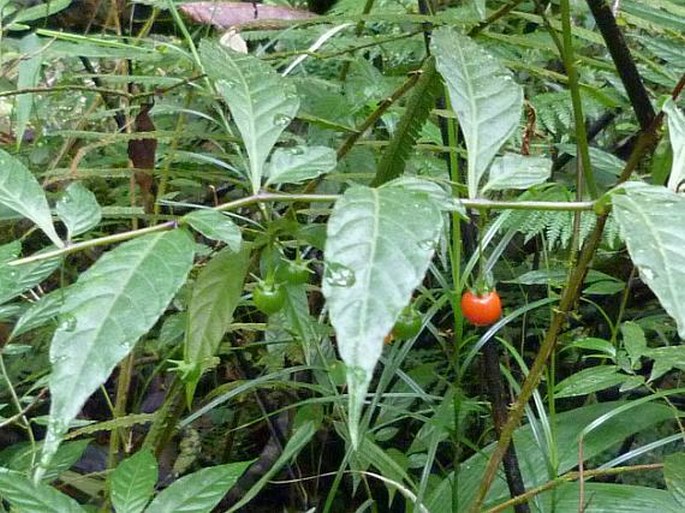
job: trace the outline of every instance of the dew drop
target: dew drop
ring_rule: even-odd
[[[62,316],[57,329],[68,332],[73,332],[76,328],[77,324],[77,320],[72,314],[66,314]]]
[[[356,279],[354,271],[342,264],[336,263],[328,263],[325,270],[324,277],[326,281],[330,286],[341,287],[350,287],[355,284]]]
[[[420,249],[427,251],[431,251],[435,249],[436,247],[436,240],[432,239],[426,239],[418,242],[418,245]]]
[[[274,121],[273,121],[277,126],[284,127],[288,126],[292,121],[292,118],[284,114],[276,114],[274,117]]]
[[[657,279],[657,275],[651,268],[647,267],[646,267],[641,269],[640,268],[640,272],[645,279],[647,281],[651,281]]]
[[[290,148],[289,147],[288,153],[292,155],[302,155],[304,152],[303,148],[299,146],[294,147]]]

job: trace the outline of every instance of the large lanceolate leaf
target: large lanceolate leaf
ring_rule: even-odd
[[[11,503],[16,510],[27,513],[85,513],[84,509],[73,499],[50,486],[42,483],[34,484],[21,473],[0,468],[0,495]]]
[[[12,210],[33,221],[50,239],[57,246],[62,248],[63,244],[53,226],[51,215],[47,200],[43,190],[37,181],[25,166],[5,151],[0,149],[0,204]]]
[[[453,109],[456,113],[463,133],[468,152],[467,181],[469,198],[478,196],[480,181],[497,152],[513,133],[519,123],[523,101],[522,87],[515,83],[510,72],[505,68],[491,55],[468,37],[449,29],[442,28],[435,31],[432,41],[432,48],[437,60],[437,69],[445,80]]]
[[[259,190],[266,160],[277,140],[296,114],[300,103],[293,84],[279,75],[267,64],[252,56],[237,53],[226,49],[217,44],[204,40],[200,47],[200,55],[206,72],[215,83],[217,90],[224,98],[243,139],[249,159],[249,178],[255,193]]]
[[[639,270],[641,278],[653,291],[668,314],[676,320],[680,337],[685,339],[685,254],[682,249],[685,245],[685,225],[677,220],[685,218],[685,199],[667,188],[639,183],[629,183],[624,186],[624,194],[614,194],[612,198],[615,215],[632,260]]]
[[[322,292],[326,298],[340,353],[347,366],[347,378],[350,401],[350,413],[349,426],[352,443],[356,447],[359,441],[358,427],[361,411],[373,370],[381,353],[384,337],[389,333],[402,309],[409,303],[412,292],[420,283],[428,266],[439,238],[442,225],[442,213],[428,194],[396,186],[388,186],[377,189],[357,186],[349,189],[336,204],[328,223],[326,244],[324,252],[325,266]]]
[[[671,171],[668,183],[668,188],[674,191],[678,191],[682,186],[682,182],[685,181],[685,116],[672,99],[669,99],[664,106],[664,111],[667,115],[669,131],[669,136],[673,153],[673,158]]]
[[[137,340],[151,329],[184,281],[192,265],[195,244],[184,230],[175,230],[170,232],[150,234],[128,242],[105,254],[65,292],[65,301],[60,313],[61,320],[51,342],[50,355],[52,370],[49,379],[51,398],[50,419],[40,466],[45,466],[53,455],[70,423],[76,416],[89,396],[106,380],[116,364],[130,352]]]

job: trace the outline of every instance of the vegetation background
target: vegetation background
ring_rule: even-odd
[[[162,0],[0,0],[0,510],[32,513],[100,511],[127,513],[238,511],[349,512],[680,512],[685,508],[685,469],[682,373],[685,369],[685,200],[685,117],[680,96],[685,83],[685,0],[458,0],[271,1],[264,4]],[[471,304],[488,292],[504,306]]]

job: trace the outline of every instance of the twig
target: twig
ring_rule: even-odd
[[[610,5],[603,0],[586,0],[610,53],[616,69],[626,90],[632,106],[642,130],[647,130],[655,115],[650,99],[622,33],[618,26]]]

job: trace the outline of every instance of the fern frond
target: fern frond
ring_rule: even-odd
[[[375,177],[372,182],[372,186],[378,186],[401,175],[404,171],[409,156],[434,105],[435,100],[440,90],[440,81],[435,66],[435,59],[431,57],[424,63],[421,76],[417,81],[413,91],[407,102],[405,111],[399,122],[396,130],[378,165]]]

